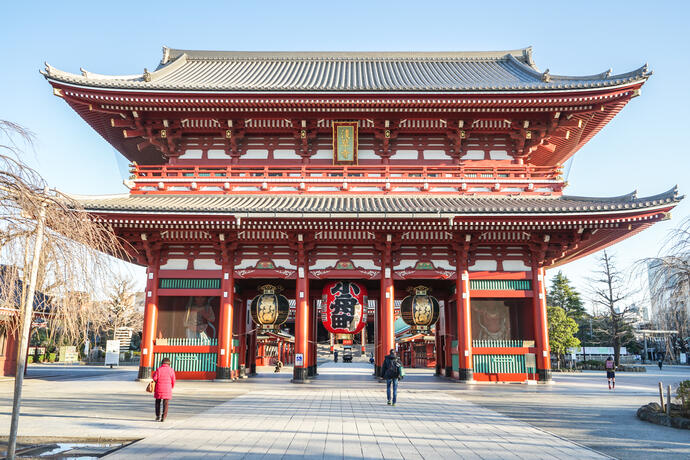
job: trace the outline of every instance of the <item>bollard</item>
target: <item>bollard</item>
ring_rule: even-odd
[[[660,403],[661,407],[661,411],[664,412],[664,407],[663,388],[661,380],[660,382],[658,382],[659,389]]]
[[[670,416],[671,401],[671,385],[668,385],[667,388],[667,396],[666,411],[666,415],[669,416]]]

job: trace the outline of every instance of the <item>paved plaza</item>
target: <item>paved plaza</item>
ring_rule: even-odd
[[[636,420],[635,409],[645,402],[655,401],[657,380],[671,383],[690,376],[687,368],[666,368],[660,373],[651,366],[646,374],[618,374],[618,390],[608,392],[602,373],[555,374],[553,385],[467,385],[433,377],[430,370],[410,369],[400,388],[398,406],[390,407],[385,404],[385,386],[371,377],[372,367],[364,363],[320,365],[318,378],[306,385],[290,384],[291,369],[275,375],[267,367],[255,378],[232,383],[180,381],[176,386],[168,420],[163,424],[153,421],[153,399],[144,390],[145,383],[135,381],[135,367],[115,369],[81,366],[30,366],[19,432],[22,440],[95,439],[141,439],[106,458],[222,458],[264,457],[375,458],[577,458],[690,459],[690,435],[685,431],[662,427]],[[12,381],[0,381],[0,430],[9,431]]]

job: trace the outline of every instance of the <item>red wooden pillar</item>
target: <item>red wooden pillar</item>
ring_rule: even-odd
[[[309,311],[309,319],[308,342],[309,353],[308,354],[308,358],[307,377],[316,377],[316,358],[317,354],[316,333],[316,315],[315,306],[313,300],[309,299],[308,305]]]
[[[394,304],[395,300],[392,273],[391,240],[390,233],[387,237],[386,247],[382,259],[381,299],[380,330],[381,334],[379,340],[381,349],[380,352],[380,363],[377,363],[377,375],[381,376],[381,367],[385,356],[389,354],[390,350],[395,348],[394,321]]]
[[[309,309],[308,272],[308,265],[305,252],[303,240],[303,234],[298,234],[298,273],[296,285],[296,303],[295,326],[295,363],[293,369],[293,377],[292,381],[295,383],[302,383],[307,380],[309,353],[308,339],[309,333]]]
[[[249,351],[248,356],[249,371],[249,375],[252,376],[256,375],[257,346],[257,329],[256,325],[252,324],[252,331],[250,335]]]
[[[550,350],[548,334],[548,329],[546,305],[546,296],[544,278],[544,268],[539,266],[539,261],[533,259],[532,270],[533,310],[535,342],[537,351],[536,355],[536,359],[538,378],[541,381],[550,381],[552,377],[551,373]]]
[[[441,367],[442,365],[440,357],[441,343],[440,325],[437,321],[435,328],[435,332],[434,337],[435,338],[434,345],[434,359],[435,375],[440,377],[441,373]],[[446,302],[444,300],[444,309]]]
[[[222,269],[220,315],[219,321],[218,346],[216,376],[216,380],[232,380],[231,360],[233,349],[232,341],[233,335],[233,315],[234,293],[234,279],[233,266],[225,262]]]
[[[459,366],[459,381],[473,381],[473,375],[472,341],[471,318],[470,290],[469,285],[469,274],[467,267],[466,254],[462,251],[457,251],[456,256],[456,266],[457,270],[456,283],[457,331]]]
[[[248,339],[247,328],[247,304],[243,296],[238,302],[239,314],[239,326],[238,330],[239,346],[239,354],[238,358],[239,376],[241,378],[247,378],[247,343]]]
[[[443,361],[444,369],[444,375],[447,377],[452,377],[452,356],[451,352],[453,336],[452,332],[451,311],[451,303],[447,300],[444,304],[444,341],[443,339],[444,348],[442,351],[444,357]]]
[[[151,266],[150,264],[147,271],[146,296],[142,336],[140,365],[138,375],[138,379],[149,379],[151,375],[154,362],[154,343],[157,327],[158,305],[158,296],[157,292],[158,286],[158,278],[159,262],[156,256]]]

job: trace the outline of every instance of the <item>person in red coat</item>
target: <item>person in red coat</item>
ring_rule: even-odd
[[[167,416],[168,411],[169,401],[172,397],[172,390],[174,387],[176,378],[174,370],[170,367],[170,358],[163,358],[160,367],[152,373],[152,378],[156,383],[154,391],[156,421],[163,422]],[[161,415],[161,401],[163,404],[163,410]]]

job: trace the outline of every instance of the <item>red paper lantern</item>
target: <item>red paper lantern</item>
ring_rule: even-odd
[[[366,288],[356,283],[348,281],[335,281],[327,284],[323,287],[321,310],[322,322],[325,328],[331,333],[348,334],[355,334],[361,331],[366,325],[368,300]]]

